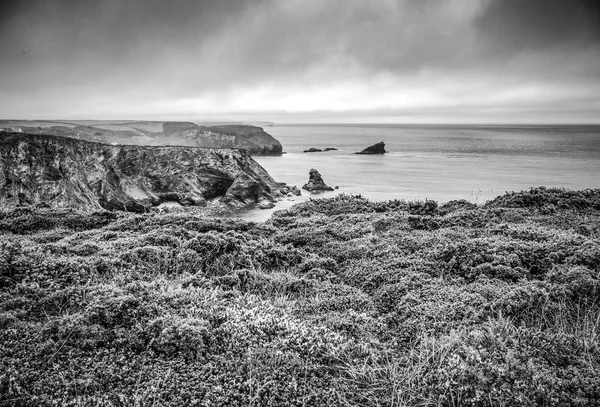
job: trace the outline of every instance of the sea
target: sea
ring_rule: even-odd
[[[265,211],[252,207],[236,213],[236,216],[258,221],[267,219],[273,210],[284,209],[303,200],[331,197],[341,193],[359,195],[376,201],[398,199],[413,201],[431,199],[441,203],[456,199],[464,199],[476,203],[482,203],[508,191],[518,191],[540,186],[574,189],[600,188],[600,125],[563,125],[559,126],[511,125],[411,125],[389,124],[278,124],[263,128],[282,143],[285,154],[281,156],[258,156],[253,158],[270,173],[275,180],[300,187],[308,181],[309,169],[316,168],[327,184],[339,188],[332,192],[313,194],[303,190],[303,197],[281,200],[274,209]],[[387,153],[383,155],[359,155],[353,154],[382,140],[385,144]],[[330,147],[338,150],[325,152],[303,153],[311,147],[322,149]]]

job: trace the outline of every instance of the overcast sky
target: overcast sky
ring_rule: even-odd
[[[600,0],[179,0],[5,0],[0,3],[0,118],[55,118],[213,120],[269,120],[277,122],[542,123],[600,123]]]

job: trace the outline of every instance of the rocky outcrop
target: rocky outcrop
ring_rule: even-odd
[[[52,207],[71,207],[81,210],[98,210],[102,209],[144,212],[163,203],[177,203],[184,206],[201,206],[209,202],[221,202],[231,207],[240,207],[260,200],[274,201],[273,193],[281,188],[281,184],[275,182],[266,171],[243,150],[164,146],[160,147],[108,145],[55,136],[0,132],[0,208],[9,209],[22,205],[46,203]]]
[[[279,183],[279,189],[275,191],[274,195],[277,196],[300,196],[301,192],[299,188],[295,186],[291,186],[284,183]]]
[[[311,192],[328,191],[333,191],[334,189],[333,187],[326,185],[322,178],[321,174],[315,169],[311,169],[309,172],[309,180],[307,184],[303,185],[302,188]]]
[[[252,155],[282,155],[282,144],[260,127],[240,124],[232,125],[204,126],[189,122],[118,121],[114,122],[108,121],[64,121],[66,122],[0,120],[0,128],[17,128],[25,133],[54,135],[107,144],[155,146],[160,145],[185,146],[212,148],[234,148],[243,149]]]
[[[356,152],[355,154],[384,154],[386,153],[385,148],[385,143],[382,141],[366,148],[360,152]]]
[[[325,152],[337,150],[337,148],[334,148],[330,147],[323,149],[319,149],[313,147],[303,151],[304,153],[321,152]]]

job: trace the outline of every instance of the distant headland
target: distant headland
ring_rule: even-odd
[[[153,121],[104,120],[0,120],[0,130],[33,134],[48,134],[113,145],[133,145],[156,146],[162,145],[216,148],[237,148],[246,150],[250,155],[282,155],[282,146],[280,142],[260,127],[246,124],[213,124],[201,125],[189,122]]]

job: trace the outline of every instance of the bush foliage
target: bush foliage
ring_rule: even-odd
[[[508,194],[480,206],[465,202],[372,202],[360,196],[339,195],[330,199],[311,200],[275,214],[265,224],[182,213],[137,215],[109,212],[82,214],[69,210],[25,209],[0,214],[0,405],[135,406],[165,405],[240,406],[557,405],[594,405],[600,402],[600,192],[538,188]]]

